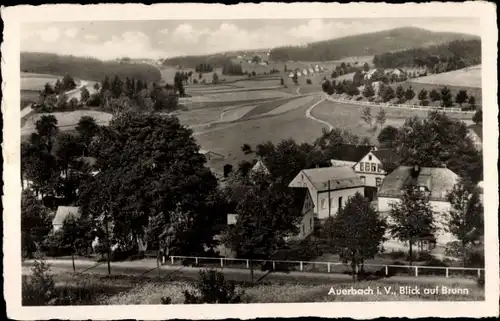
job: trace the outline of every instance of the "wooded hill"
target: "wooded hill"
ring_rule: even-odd
[[[161,74],[158,68],[147,64],[134,64],[120,63],[116,61],[103,61],[95,58],[64,55],[60,55],[49,53],[21,52],[20,61],[21,71],[24,72],[59,75],[63,76],[69,74],[76,78],[85,80],[100,81],[107,76],[110,77],[117,76],[120,78],[134,78],[149,82],[153,81],[157,82],[161,80]]]
[[[385,53],[375,56],[373,62],[377,68],[419,67],[426,67],[433,70],[437,65],[442,65],[442,71],[449,71],[464,68],[468,66],[481,64],[481,40],[473,40],[460,40],[454,41],[444,44],[421,48],[410,49],[402,51]]]
[[[340,59],[346,57],[376,55],[388,52],[404,50],[414,48],[425,47],[450,42],[456,40],[467,40],[474,39],[479,40],[479,37],[465,34],[444,32],[434,32],[418,28],[410,27],[404,27],[390,30],[351,36],[311,43],[304,47],[294,46],[280,47],[272,49],[270,55],[270,60],[292,61],[324,61]]]

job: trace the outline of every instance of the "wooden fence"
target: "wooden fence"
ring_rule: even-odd
[[[249,269],[251,262],[267,266],[270,271],[289,270],[305,272],[328,273],[345,273],[350,270],[347,264],[340,262],[306,261],[267,260],[255,260],[220,257],[203,257],[181,256],[169,256],[170,265],[181,265],[188,261],[193,263],[197,266],[202,266],[222,268],[234,268]],[[481,277],[484,268],[447,267],[439,266],[407,265],[375,264],[363,264],[365,271],[376,271],[387,276],[395,271],[405,270],[409,273],[411,272],[416,277],[423,275],[445,276],[447,278],[451,276],[464,275]]]

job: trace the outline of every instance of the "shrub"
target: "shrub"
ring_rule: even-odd
[[[480,286],[480,288],[484,289],[485,281],[485,277],[483,272],[477,279],[477,284],[479,288]]]
[[[172,304],[172,300],[171,298],[167,296],[168,297],[161,297],[161,304],[165,305]]]
[[[439,268],[435,269],[431,268],[422,268],[420,269],[419,270],[419,274],[424,275],[445,275],[445,270]],[[444,267],[448,267],[448,264],[436,258],[432,258],[424,263],[423,266]]]
[[[311,79],[307,79],[306,82],[306,84],[312,84],[312,83]]]
[[[428,252],[422,252],[418,253],[418,260],[421,261],[429,261],[433,259],[434,257]]]
[[[195,285],[196,290],[192,292],[188,290],[184,290],[185,304],[214,303],[242,303],[241,297],[242,293],[238,293],[234,283],[226,281],[223,273],[213,270],[200,271],[200,278]]]
[[[31,276],[22,276],[22,305],[33,306],[47,305],[55,295],[55,283],[51,274],[49,273],[50,269],[50,265],[46,263],[44,259],[39,254],[39,259],[35,260]]]
[[[406,252],[402,251],[391,251],[393,252],[388,252],[387,255],[390,258],[395,260],[399,259],[403,259],[406,258],[407,254]]]
[[[406,264],[400,261],[394,261],[389,265],[393,265],[394,266],[389,266],[387,270],[388,273],[387,276],[393,276],[399,274],[404,274],[408,273],[409,269],[403,266],[406,266]],[[384,266],[383,270],[379,271],[379,273],[382,272],[384,276],[385,274],[385,268]],[[397,267],[397,266],[401,266],[402,267]]]

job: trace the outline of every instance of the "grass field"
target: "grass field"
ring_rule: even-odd
[[[279,106],[296,99],[298,99],[294,97],[287,97],[289,98],[274,99],[260,104],[251,110],[246,114],[244,115],[244,119],[253,117],[254,116],[261,115],[266,113],[278,107]]]
[[[444,86],[444,85],[457,87],[461,87],[482,88],[482,76],[481,74],[482,70],[480,65],[478,66],[473,66],[466,68],[443,73],[417,78],[412,80],[412,82],[426,84]]]
[[[306,118],[305,113],[310,104],[301,107],[280,115],[247,120],[228,124],[218,124],[209,129],[200,129],[195,132],[195,138],[204,150],[210,150],[225,156],[224,163],[228,163],[236,166],[240,161],[248,158],[241,150],[241,146],[246,143],[254,146],[269,140],[275,143],[277,143],[283,139],[293,138],[297,143],[308,142],[312,142],[321,135],[321,128],[316,121]]]
[[[343,103],[324,101],[317,106],[312,110],[311,115],[329,123],[334,127],[350,129],[355,134],[361,137],[369,137],[375,144],[380,128],[373,136],[368,131],[369,127],[361,118],[362,111],[365,106]],[[429,112],[422,110],[414,110],[391,108],[383,108],[386,113],[387,120],[384,126],[390,125],[397,127],[403,125],[406,119],[413,116],[426,117]],[[455,113],[447,113],[452,117],[456,117],[461,119],[468,124],[472,124],[472,115],[467,115]],[[380,111],[381,107],[375,106],[371,106],[371,111],[374,116]]]
[[[90,110],[76,110],[78,111],[64,112],[57,112],[48,114],[44,113],[38,113],[33,115],[24,125],[21,129],[22,136],[29,134],[35,130],[35,122],[39,119],[44,115],[51,115],[55,116],[58,121],[58,126],[61,131],[73,130],[76,125],[82,116],[90,116],[94,118],[99,125],[103,125],[108,124],[111,119],[112,119],[112,115],[108,113]]]
[[[424,289],[436,289],[436,284],[421,284],[417,286],[421,293],[416,295],[400,294],[398,288],[406,286],[415,287],[415,283],[396,282],[389,279],[381,281],[362,281],[354,283],[351,281],[333,284],[310,284],[271,282],[261,282],[252,286],[247,283],[236,282],[236,290],[241,294],[243,303],[261,303],[326,302],[337,301],[342,302],[373,301],[475,301],[484,300],[484,290],[475,285],[464,285],[458,282],[446,285],[446,289],[467,289],[468,294],[443,294],[444,287],[440,286],[437,294],[430,294],[424,293]],[[81,298],[80,302],[70,303],[74,305],[115,305],[148,304],[161,304],[161,298],[170,297],[173,304],[184,304],[184,290],[194,290],[193,278],[170,276],[166,278],[153,278],[126,276],[103,276],[88,274],[79,274],[62,273],[53,275],[57,289],[67,294],[71,293]],[[328,294],[332,288],[336,291],[353,289],[372,289],[374,294]]]

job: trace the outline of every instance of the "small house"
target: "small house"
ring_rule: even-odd
[[[324,168],[303,169],[292,181],[288,187],[308,189],[314,205],[315,211],[315,218],[324,219],[337,214],[339,210],[345,205],[348,199],[358,193],[363,194],[364,190],[364,186],[352,168],[348,167],[328,167]]]
[[[79,218],[81,214],[79,210],[79,207],[67,206],[59,206],[57,209],[55,216],[52,223],[53,227],[53,231],[56,231],[62,228],[63,224],[66,219],[70,217]]]

